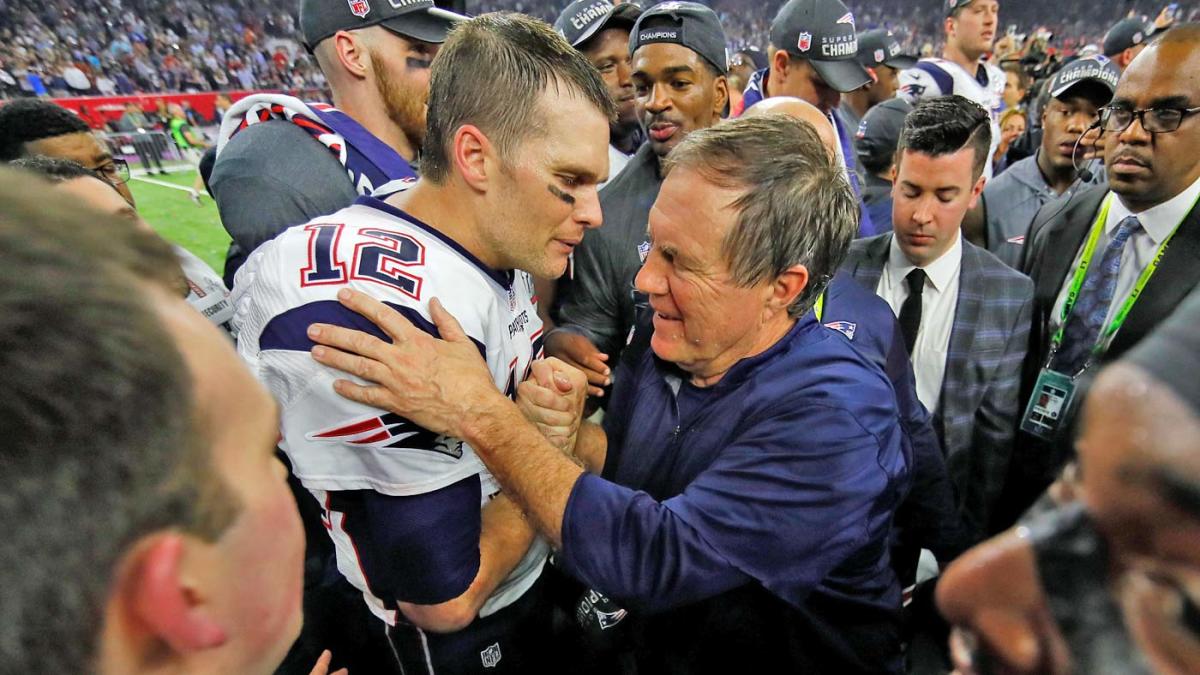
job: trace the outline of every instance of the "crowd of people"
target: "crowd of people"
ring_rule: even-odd
[[[49,1],[6,0],[0,8],[0,97],[111,95],[165,92],[195,92],[268,89],[297,90],[324,86],[320,71],[296,41],[294,8],[279,2],[255,3],[242,1],[202,2],[197,0]]]
[[[7,0],[0,4],[0,99],[28,96],[124,95],[138,93],[224,91],[237,90],[323,90],[325,83],[321,72],[303,48],[292,4],[281,0],[254,3],[238,0],[205,3],[194,0],[133,0],[68,2],[64,0]],[[1047,48],[1069,55],[1102,39],[1104,27],[1127,15],[1153,15],[1161,9],[1155,0],[1098,4],[1081,0],[1058,4],[1050,17],[1041,2],[1017,0],[1006,4],[1005,31],[1013,52]],[[859,28],[887,27],[902,36],[905,49],[925,56],[941,51],[940,8],[932,1],[902,10],[889,0],[860,0],[846,4],[855,12]],[[772,19],[782,1],[708,0],[722,21],[730,49],[765,48]],[[561,8],[552,0],[470,0],[465,7],[472,14],[503,10],[516,11],[552,22]],[[1189,8],[1184,19],[1193,19],[1200,8]]]
[[[160,237],[139,217],[128,164],[74,113],[36,96],[0,105],[0,429],[0,470],[11,483],[0,507],[13,532],[0,542],[0,662],[5,672],[463,673],[1051,673],[1180,673],[1200,671],[1200,379],[1200,100],[1200,27],[1174,6],[1085,29],[1094,46],[1059,53],[1048,36],[1004,34],[1010,6],[997,0],[950,0],[936,7],[937,39],[862,20],[841,0],[787,0],[771,13],[760,49],[729,48],[738,2],[514,4],[515,11],[462,16],[423,0],[301,0],[293,31],[332,94],[328,102],[258,92],[226,107],[211,147],[180,106],[169,106],[167,129],[193,160],[233,242],[220,272]],[[237,31],[284,30],[279,14],[242,8]]]

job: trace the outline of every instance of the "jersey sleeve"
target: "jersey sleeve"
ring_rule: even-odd
[[[921,99],[940,97],[953,90],[952,79],[935,64],[922,61],[915,67],[901,71],[899,75],[899,87],[897,96],[915,106]]]
[[[429,298],[439,297],[484,355],[484,322],[491,307],[470,284],[473,277],[461,273],[461,263],[419,232],[369,218],[369,210],[351,208],[305,225],[291,228],[258,250],[238,273],[234,295],[240,353],[280,403],[281,445],[292,461],[295,474],[308,489],[329,491],[372,490],[391,496],[411,496],[438,490],[483,470],[482,463],[462,440],[440,436],[400,416],[340,397],[332,388],[336,379],[362,380],[316,363],[309,354],[314,344],[306,334],[312,323],[324,323],[362,331],[390,343],[390,339],[379,327],[337,302],[336,293],[346,286],[369,294],[395,310],[419,329],[437,336],[428,308]]]

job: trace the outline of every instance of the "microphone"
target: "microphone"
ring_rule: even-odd
[[[1078,150],[1083,139],[1090,131],[1101,127],[1102,122],[1098,120],[1088,127],[1085,131],[1077,140],[1073,148],[1072,155],[1072,161],[1073,167],[1079,179],[1085,183],[1091,183],[1095,176],[1086,166],[1080,166],[1077,158]],[[1104,133],[1102,129],[1101,135]]]

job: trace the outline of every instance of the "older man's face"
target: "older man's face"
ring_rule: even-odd
[[[767,281],[747,288],[734,283],[722,251],[724,238],[736,222],[737,213],[732,204],[744,193],[740,190],[717,187],[693,170],[678,168],[667,177],[648,219],[652,249],[636,280],[637,289],[647,294],[655,315],[651,345],[657,355],[689,372],[699,384],[714,384],[732,365],[753,352],[762,335],[763,309],[771,290]]]

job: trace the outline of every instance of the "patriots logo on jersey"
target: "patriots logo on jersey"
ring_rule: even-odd
[[[375,446],[385,448],[407,448],[434,451],[460,460],[463,454],[463,441],[438,435],[394,413],[388,413],[357,420],[330,428],[306,434],[306,440],[337,442],[358,446]]]
[[[857,329],[857,324],[852,322],[840,321],[835,321],[824,324],[826,327],[839,332],[846,336],[848,340],[853,340]]]

